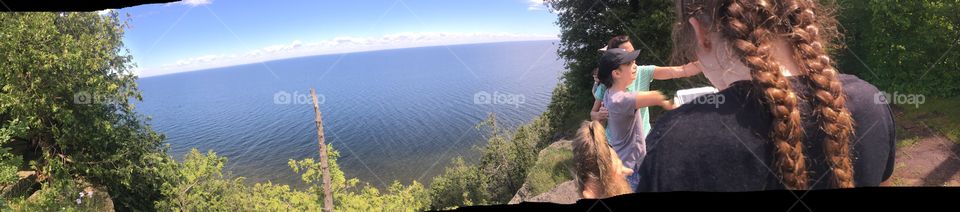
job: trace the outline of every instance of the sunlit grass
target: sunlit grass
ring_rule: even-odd
[[[535,196],[551,190],[558,185],[562,183],[573,179],[571,172],[573,168],[572,152],[572,148],[568,142],[566,145],[559,145],[544,149],[535,165],[530,169],[527,181],[530,191],[531,196]]]
[[[898,124],[916,123],[928,127],[933,130],[954,142],[960,144],[960,97],[940,98],[928,97],[922,104],[914,105],[900,105],[894,106],[902,112],[902,116],[897,119]],[[916,136],[905,130],[901,130],[898,126],[898,147],[909,144],[916,141]]]

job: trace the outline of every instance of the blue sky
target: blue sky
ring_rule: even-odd
[[[247,0],[190,0],[178,3],[145,5],[117,10],[121,15],[130,14],[132,28],[127,29],[124,40],[138,66],[135,70],[142,76],[149,76],[293,57],[310,55],[406,47],[518,40],[539,40],[556,39],[560,29],[554,24],[556,16],[538,4],[539,0],[354,0],[335,1],[329,0],[309,1],[301,0],[253,1]]]

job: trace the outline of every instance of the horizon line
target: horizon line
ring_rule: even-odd
[[[481,44],[491,44],[498,43],[521,42],[548,41],[557,41],[561,39],[557,38],[547,38],[545,39],[528,39],[508,40],[486,41],[467,42],[442,44],[411,45],[405,46],[399,46],[384,48],[368,48],[352,49],[341,51],[317,52],[302,54],[298,54],[282,55],[278,57],[270,58],[264,58],[238,62],[236,63],[209,64],[209,66],[189,67],[184,69],[151,75],[141,75],[144,73],[137,73],[144,69],[133,69],[134,74],[140,79],[178,74],[193,72],[204,71],[214,69],[225,68],[262,63],[300,58],[318,56],[359,53],[384,51],[406,49],[437,47],[446,46],[444,47]]]

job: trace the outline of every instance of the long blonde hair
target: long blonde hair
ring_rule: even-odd
[[[696,42],[692,26],[686,21],[693,16],[710,29],[718,31],[727,39],[734,52],[751,71],[752,83],[756,91],[763,94],[763,101],[768,107],[773,119],[773,128],[769,135],[775,147],[776,168],[786,189],[808,189],[808,179],[804,153],[802,120],[798,106],[798,97],[792,88],[789,80],[780,72],[778,63],[771,57],[772,40],[782,38],[793,48],[793,55],[804,75],[799,77],[813,92],[816,113],[820,127],[826,135],[824,141],[824,152],[831,167],[833,187],[844,188],[854,187],[850,145],[854,122],[845,104],[845,96],[836,70],[830,57],[825,50],[838,35],[831,7],[821,5],[815,0],[786,0],[780,1],[758,0],[676,0],[677,21],[674,26],[675,62],[690,61]]]
[[[593,182],[596,186],[594,191],[598,198],[602,198],[624,194],[633,192],[624,176],[619,176],[617,170],[621,167],[616,167],[612,158],[616,156],[607,143],[605,130],[601,123],[597,121],[584,121],[578,131],[576,139],[573,142],[573,158],[576,170],[576,178],[579,191],[583,191],[589,182]]]

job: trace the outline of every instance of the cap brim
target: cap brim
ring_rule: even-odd
[[[635,51],[627,53],[622,59],[619,64],[623,64],[631,61],[635,61],[638,57],[640,53],[640,51],[639,50],[635,50]]]

